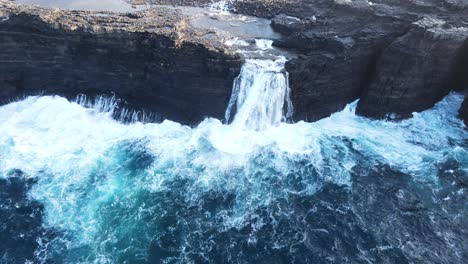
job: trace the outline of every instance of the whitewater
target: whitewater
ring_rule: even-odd
[[[348,189],[353,189],[352,178],[358,166],[368,172],[382,164],[408,175],[418,184],[438,188],[439,164],[455,159],[463,170],[468,171],[467,131],[456,115],[464,97],[453,92],[431,109],[413,114],[412,118],[399,122],[372,120],[355,115],[357,101],[350,104],[342,111],[314,123],[292,122],[292,104],[289,99],[288,75],[284,70],[285,58],[278,57],[270,60],[247,60],[233,88],[233,95],[226,111],[226,121],[209,118],[193,128],[167,120],[161,123],[145,123],[143,116],[136,114],[128,124],[114,119],[118,104],[115,98],[79,98],[73,102],[58,96],[34,96],[0,107],[0,178],[22,177],[36,181],[28,192],[28,198],[43,205],[43,227],[55,231],[54,237],[38,237],[39,245],[34,253],[36,260],[44,263],[51,260],[70,263],[138,263],[243,262],[254,259],[248,247],[261,246],[261,250],[285,252],[286,256],[297,256],[294,246],[305,241],[304,230],[280,229],[280,217],[295,218],[294,197],[310,197],[330,184]],[[264,232],[271,234],[265,238]]]

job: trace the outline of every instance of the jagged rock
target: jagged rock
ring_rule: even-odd
[[[381,17],[371,12],[350,9],[346,6],[318,6],[310,7],[308,16],[304,18],[302,13],[288,13],[286,18],[291,19],[291,15],[295,15],[297,22],[278,20],[287,15],[278,15],[273,20],[273,27],[288,36],[276,42],[275,45],[284,48],[297,50],[302,55],[288,63],[287,68],[290,75],[291,94],[295,109],[295,120],[316,121],[344,108],[346,104],[359,98],[365,86],[369,85],[375,64],[382,49],[395,38],[405,33],[407,27],[400,20],[392,17]]]
[[[457,78],[456,62],[464,43],[468,36],[468,28],[455,28],[451,26],[444,28],[445,21],[425,17],[414,23],[409,32],[397,38],[388,46],[383,51],[375,67],[375,72],[369,85],[364,90],[357,109],[358,113],[365,116],[376,118],[407,118],[412,116],[412,112],[418,112],[431,107],[453,89],[467,88],[466,83],[454,82]]]
[[[155,112],[166,118],[186,124],[195,124],[208,116],[222,119],[230,96],[233,80],[239,73],[241,64],[240,57],[223,44],[221,39],[216,35],[203,30],[195,29],[187,22],[189,18],[179,10],[162,7],[155,9],[127,14],[123,13],[55,10],[26,6],[18,6],[8,1],[0,1],[1,18],[0,23],[0,62],[0,102],[5,103],[22,96],[38,94],[57,94],[71,99],[80,94],[91,96],[106,94],[114,94],[118,98],[125,100],[127,108]]]
[[[468,63],[468,10],[461,1],[438,1],[434,0],[402,1],[380,0],[370,2],[362,0],[351,1],[339,0],[287,0],[279,1],[245,0],[236,2],[234,9],[241,13],[273,18],[272,25],[278,31],[286,35],[284,39],[276,40],[275,45],[283,48],[296,50],[300,55],[288,64],[293,101],[296,111],[295,120],[306,120],[313,121],[327,116],[342,109],[348,103],[361,97],[357,110],[358,114],[374,118],[409,118],[414,111],[421,111],[431,107],[451,90],[460,90],[468,87],[466,67]]]

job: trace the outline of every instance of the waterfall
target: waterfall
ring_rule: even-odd
[[[256,130],[262,130],[272,126],[276,126],[285,121],[292,116],[293,110],[292,104],[290,98],[290,92],[288,78],[288,74],[284,68],[286,60],[283,56],[276,59],[247,59],[241,70],[241,72],[234,82],[232,95],[227,108],[225,116],[226,123],[232,120],[232,126]],[[235,110],[235,117],[232,116]]]
[[[230,3],[230,1],[228,0],[223,0],[221,1],[217,1],[213,3],[210,5],[210,9],[215,11],[228,12],[228,6]]]

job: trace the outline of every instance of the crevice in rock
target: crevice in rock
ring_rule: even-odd
[[[378,44],[374,47],[374,52],[369,61],[367,66],[367,70],[362,78],[361,85],[361,92],[359,97],[360,101],[366,101],[368,92],[372,83],[376,78],[378,73],[377,70],[377,66],[385,50],[393,43],[397,41],[407,35],[411,28],[407,28],[400,34],[392,36]],[[360,114],[362,104],[359,103],[356,109],[356,114]]]

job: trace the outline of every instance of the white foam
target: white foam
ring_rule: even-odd
[[[249,43],[244,40],[242,40],[238,38],[232,38],[234,39],[229,39],[225,41],[225,44],[229,46],[235,46],[244,47],[249,46]]]
[[[210,9],[213,11],[223,13],[221,14],[225,14],[229,13],[229,10],[230,0],[223,0],[221,1],[217,1],[210,5]]]
[[[169,121],[158,124],[146,124],[140,123],[122,124],[112,119],[110,112],[100,112],[104,107],[87,108],[57,96],[32,97],[0,107],[0,175],[5,178],[12,169],[21,169],[30,177],[38,177],[39,182],[33,187],[30,195],[45,205],[45,224],[74,234],[69,243],[69,247],[93,246],[92,251],[102,258],[112,259],[112,254],[103,252],[98,243],[107,243],[108,234],[99,229],[102,220],[101,207],[108,204],[124,202],[139,209],[134,196],[143,190],[153,193],[163,191],[166,183],[178,178],[193,181],[184,195],[186,200],[195,204],[202,193],[211,190],[236,193],[242,200],[234,206],[232,215],[225,217],[224,227],[242,226],[246,216],[259,206],[268,204],[271,199],[287,196],[289,192],[298,192],[287,188],[275,189],[265,183],[272,179],[284,180],[285,175],[299,173],[305,163],[313,166],[319,174],[301,174],[306,188],[300,192],[313,193],[324,182],[349,185],[352,169],[359,159],[354,152],[359,152],[370,162],[383,163],[414,176],[416,180],[433,181],[437,178],[437,164],[449,157],[468,164],[467,149],[453,146],[453,142],[461,142],[467,139],[467,133],[461,121],[455,117],[463,99],[461,95],[451,94],[434,108],[417,114],[411,119],[398,123],[370,120],[354,115],[356,103],[351,104],[343,111],[314,123],[299,122],[295,124],[279,123],[261,130],[250,129],[235,124],[226,125],[215,119],[207,119],[194,129]],[[129,142],[144,147],[146,152],[155,158],[151,165],[137,173],[125,167],[126,158],[121,147]],[[124,225],[138,224],[138,215],[128,215],[128,219],[121,220]]]
[[[262,50],[266,50],[273,49],[273,40],[261,39],[256,39],[255,42],[258,49]]]
[[[292,115],[292,104],[289,98],[289,86],[288,75],[284,68],[286,60],[283,56],[275,60],[265,59],[247,59],[242,68],[239,77],[235,80],[231,97],[225,116],[227,122],[231,119],[234,106],[236,106],[236,113],[231,126],[241,129],[263,130],[271,126],[277,126],[284,120]]]
[[[455,118],[445,118],[449,116],[456,116],[456,108],[460,103],[461,95],[451,94],[434,109],[417,114],[411,119],[398,123],[368,120],[354,115],[354,102],[343,111],[314,123],[301,122],[294,124],[281,123],[281,117],[273,115],[275,126],[269,127],[262,132],[235,125],[224,125],[216,119],[207,119],[194,129],[169,121],[158,124],[147,124],[137,123],[125,125],[113,120],[108,112],[101,112],[72,103],[61,97],[29,97],[22,101],[0,107],[1,137],[3,143],[2,147],[8,149],[8,156],[3,149],[1,163],[3,171],[16,168],[28,169],[31,174],[43,166],[58,167],[57,172],[68,168],[67,157],[79,157],[82,162],[94,159],[111,146],[121,140],[133,138],[149,138],[161,144],[170,145],[172,150],[190,147],[190,141],[195,148],[199,139],[205,137],[218,149],[227,153],[249,153],[261,147],[273,144],[279,146],[281,150],[290,153],[300,153],[311,149],[308,145],[320,138],[345,136],[361,140],[362,143],[371,144],[371,149],[391,162],[397,164],[409,159],[422,160],[423,154],[430,154],[438,146],[447,146],[449,136],[457,138],[466,136],[461,123]],[[432,148],[427,150],[424,145]],[[241,119],[243,123],[248,119]]]

